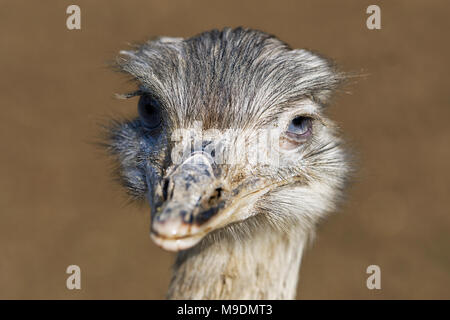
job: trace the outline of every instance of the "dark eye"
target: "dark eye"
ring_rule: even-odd
[[[138,112],[141,119],[144,125],[149,129],[154,129],[160,126],[162,118],[161,119],[160,105],[157,99],[149,95],[142,95],[139,100],[138,105]]]
[[[288,133],[299,137],[307,137],[311,134],[312,130],[312,120],[310,117],[300,116],[296,116],[290,123],[287,130]]]

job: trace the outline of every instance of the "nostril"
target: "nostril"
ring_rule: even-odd
[[[215,190],[208,200],[208,204],[211,206],[213,206],[217,204],[220,199],[223,190],[220,186],[219,188],[216,188]]]
[[[166,201],[168,197],[168,193],[169,179],[165,179],[163,183],[162,193],[163,199],[163,201]]]
[[[218,200],[221,196],[222,192],[222,188],[220,186],[219,188],[215,188],[217,189],[215,190],[217,194],[217,195]]]

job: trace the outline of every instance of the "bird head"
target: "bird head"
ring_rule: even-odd
[[[312,229],[321,216],[333,208],[348,171],[346,160],[336,126],[324,115],[324,109],[332,92],[343,78],[325,58],[306,50],[294,50],[275,37],[259,31],[239,28],[209,31],[188,39],[174,38],[158,38],[129,51],[123,51],[118,59],[118,67],[137,81],[137,91],[123,95],[126,99],[136,97],[138,116],[130,120],[115,122],[110,128],[108,147],[117,160],[122,183],[134,199],[147,199],[151,213],[150,237],[162,248],[173,251],[185,250],[204,240],[219,241],[214,235],[225,234],[237,236],[238,231],[247,235],[262,224],[282,232],[295,225],[307,230]]]

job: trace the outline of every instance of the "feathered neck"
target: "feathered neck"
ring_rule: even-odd
[[[303,250],[307,240],[306,234],[300,228],[292,226],[297,230],[269,230],[262,228],[253,232],[249,237],[226,237],[220,241],[208,241],[178,254],[174,267],[173,277],[168,292],[168,299],[295,299],[298,276]]]

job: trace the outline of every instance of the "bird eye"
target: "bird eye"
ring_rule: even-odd
[[[142,95],[139,100],[138,105],[138,112],[141,119],[145,127],[149,129],[154,129],[160,126],[161,122],[160,104],[157,99],[149,95]]]
[[[298,137],[307,137],[311,134],[312,130],[312,120],[310,117],[300,116],[296,116],[290,123],[287,130],[288,133],[294,135]]]

